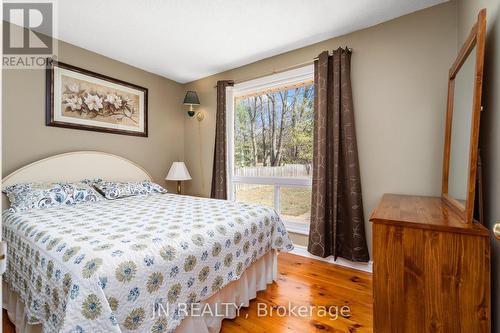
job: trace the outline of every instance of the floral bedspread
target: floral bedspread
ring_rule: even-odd
[[[69,207],[65,206],[24,212],[3,212],[3,235],[8,244],[8,266],[4,278],[9,287],[18,293],[26,306],[29,323],[42,323],[45,332],[171,332],[178,326],[185,315],[185,311],[180,311],[180,305],[205,300],[233,280],[237,280],[245,269],[271,249],[290,251],[293,247],[282,222],[273,209],[255,205],[169,194],[156,194],[147,196],[137,196],[114,200],[108,200]],[[152,315],[161,306],[165,311]]]

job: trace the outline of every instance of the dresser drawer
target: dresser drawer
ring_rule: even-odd
[[[453,229],[437,228],[410,223],[404,219],[399,224],[397,220],[388,221],[380,218],[380,213],[372,215],[373,254],[374,330],[381,333],[394,332],[465,332],[490,332],[490,251],[489,238],[479,232],[459,232]]]

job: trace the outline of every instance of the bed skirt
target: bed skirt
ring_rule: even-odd
[[[247,308],[249,301],[255,298],[258,291],[266,289],[268,284],[271,284],[277,278],[277,250],[272,250],[266,254],[244,271],[239,280],[233,281],[208,299],[201,303],[200,307],[204,307],[207,303],[213,309],[219,304],[228,303],[240,305]],[[223,319],[231,319],[235,318],[238,312],[236,307],[231,306],[223,308],[227,310],[223,315],[214,316],[208,315],[192,317],[186,317],[176,329],[174,333],[214,333],[220,331]],[[8,316],[11,321],[16,327],[16,333],[42,333],[42,328],[40,324],[32,325],[27,323],[24,311],[24,305],[21,299],[2,282],[3,308],[7,310]],[[213,310],[211,313],[220,313],[220,311]]]

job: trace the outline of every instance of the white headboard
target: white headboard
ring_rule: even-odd
[[[106,180],[121,181],[132,180],[130,181],[152,180],[152,178],[148,172],[140,166],[129,160],[119,156],[107,153],[95,151],[79,151],[56,155],[31,163],[17,170],[2,179],[2,187],[17,183],[40,182],[65,181],[78,181],[86,178],[91,179],[100,178]],[[6,196],[2,194],[2,210],[9,206],[5,204]]]

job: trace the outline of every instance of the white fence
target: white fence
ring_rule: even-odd
[[[255,167],[237,167],[235,171],[235,176],[250,177],[278,177],[301,178],[308,178],[312,177],[312,170],[311,165],[293,164],[283,165],[285,166],[273,167],[265,167],[261,166]],[[237,183],[235,186],[236,191],[249,189],[261,186],[274,186],[272,185],[264,185],[248,184]]]
[[[235,176],[261,177],[284,177],[303,178],[307,178],[311,176],[310,173],[312,172],[311,165],[293,164],[283,165],[285,166],[273,167],[269,166],[249,167],[237,167],[235,171]]]

